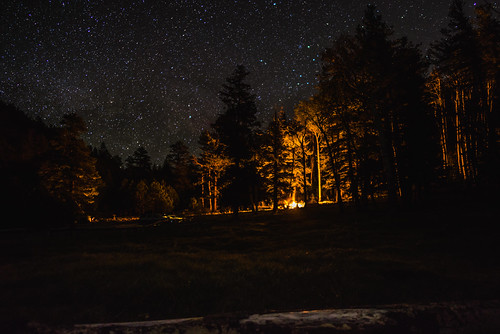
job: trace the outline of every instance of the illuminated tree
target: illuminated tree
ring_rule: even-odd
[[[433,70],[428,77],[426,84],[426,89],[429,100],[429,104],[434,112],[434,117],[439,133],[439,143],[441,159],[441,167],[443,171],[447,171],[452,166],[451,157],[449,150],[450,148],[448,143],[449,137],[449,118],[447,114],[446,98],[443,92],[443,82],[439,73],[435,70]]]
[[[338,202],[342,203],[343,193],[347,192],[356,204],[359,200],[359,196],[364,199],[373,194],[374,189],[385,187],[385,193],[391,202],[395,203],[399,196],[412,196],[410,191],[417,181],[423,184],[425,177],[419,176],[419,171],[428,171],[429,167],[423,163],[429,156],[426,152],[428,132],[426,106],[422,103],[425,65],[417,48],[410,44],[403,38],[395,40],[391,38],[393,32],[382,20],[373,6],[369,6],[354,36],[340,36],[323,55],[323,67],[317,94],[312,98],[299,104],[298,113],[318,130],[326,146],[335,183]],[[375,177],[374,172],[382,172],[382,177]]]
[[[164,182],[153,181],[150,185],[146,194],[146,198],[150,211],[156,213],[169,213],[173,211],[175,203],[179,200],[176,192],[174,188],[165,184]]]
[[[284,130],[284,136],[283,141],[285,160],[288,162],[285,166],[289,180],[288,181],[288,189],[290,193],[287,197],[293,202],[298,203],[297,193],[300,189],[301,171],[301,151],[299,138],[301,136],[296,132],[299,131],[296,121],[292,119],[286,121],[286,127]]]
[[[96,198],[99,193],[98,189],[101,184],[101,179],[95,167],[96,161],[91,155],[91,150],[80,137],[86,130],[84,122],[82,118],[75,114],[66,114],[61,121],[62,126],[59,130],[56,137],[50,141],[51,148],[48,153],[47,159],[42,163],[39,172],[41,183],[48,193],[66,205],[70,206],[77,214],[82,214],[91,210]]]
[[[221,177],[231,163],[230,159],[225,155],[222,144],[217,137],[216,133],[212,133],[208,131],[204,131],[200,136],[199,141],[201,152],[200,158],[196,160],[200,166],[202,191],[202,197],[203,199],[205,190],[207,191],[207,195],[209,202],[209,209],[212,213],[218,210],[218,199],[220,195],[220,181]]]
[[[499,48],[499,20],[494,17],[491,5],[477,6],[476,11],[476,20],[472,21],[464,14],[463,1],[454,0],[450,6],[448,27],[442,30],[442,38],[431,46],[430,54],[434,67],[434,73],[428,85],[431,95],[435,113],[440,115],[440,126],[443,163],[452,173],[454,177],[470,184],[476,184],[482,175],[482,170],[489,169],[494,165],[498,155],[496,140],[496,126],[498,122],[498,109],[495,102],[498,98]],[[486,172],[491,176],[497,173]]]
[[[313,149],[313,155],[314,159],[311,170],[316,172],[315,175],[316,184],[312,187],[316,189],[317,201],[321,202],[321,190],[322,186],[321,181],[321,158],[320,139],[323,134],[322,128],[324,124],[321,124],[322,121],[318,111],[309,101],[301,101],[295,109],[295,117],[300,123],[304,124],[308,131],[308,133],[312,139]]]
[[[175,204],[178,200],[177,194],[171,186],[167,186],[164,182],[159,182],[154,180],[148,185],[145,180],[140,180],[135,187],[135,213],[139,215],[158,213],[163,214],[172,212],[174,208]]]
[[[336,192],[337,201],[342,208],[343,203],[341,193],[340,178],[338,164],[336,157],[336,152],[334,148],[334,139],[330,130],[334,125],[330,116],[330,111],[324,103],[316,96],[306,101],[301,101],[295,110],[296,118],[307,127],[308,131],[312,137],[314,145],[314,155],[315,159],[313,168],[316,172],[316,186],[318,203],[322,201],[322,194],[321,190],[322,186],[321,177],[322,168],[321,149],[321,141],[323,141],[326,145],[331,168],[334,180],[334,185]]]
[[[500,95],[500,21],[498,18],[498,11],[495,12],[492,4],[488,3],[476,7],[476,34],[480,51],[482,76],[483,80],[482,85],[481,103],[483,111],[486,135],[486,143],[485,154],[483,158],[483,170],[486,175],[487,182],[494,180],[497,185],[499,181],[498,169],[500,166],[500,160],[499,133],[497,130],[500,126],[500,108],[498,107]]]
[[[286,142],[287,146],[292,150],[292,167],[294,167],[295,158],[299,161],[301,168],[293,169],[292,175],[296,181],[292,182],[291,183],[294,190],[296,185],[302,185],[303,202],[307,205],[309,200],[308,191],[307,175],[310,171],[307,164],[308,157],[313,154],[310,148],[310,137],[307,129],[304,124],[293,118],[289,123],[287,129],[287,136],[288,140]],[[294,200],[296,200],[293,192],[292,196]]]

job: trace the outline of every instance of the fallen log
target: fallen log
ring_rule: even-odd
[[[286,312],[248,315],[236,314],[180,319],[137,322],[75,325],[69,328],[50,329],[44,326],[36,325],[31,326],[34,331],[40,333],[77,334],[125,333],[129,334],[142,333],[204,333],[208,334],[231,333],[237,334],[258,333],[303,333],[382,334],[405,333],[450,334],[500,333],[500,301],[486,301],[421,304],[414,305],[406,304],[373,307]]]

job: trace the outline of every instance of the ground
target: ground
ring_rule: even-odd
[[[242,314],[387,304],[500,299],[500,250],[498,220],[500,209],[491,203],[463,201],[450,201],[407,209],[392,210],[379,206],[356,212],[348,208],[343,214],[334,206],[319,206],[273,213],[243,214],[236,220],[230,216],[199,216],[188,222],[146,227],[130,224],[123,228],[95,223],[66,230],[20,231],[5,231],[0,233],[0,329],[11,330],[21,328],[31,322],[53,325],[182,318],[230,313]]]

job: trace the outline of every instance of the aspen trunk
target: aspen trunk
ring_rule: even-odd
[[[321,187],[321,167],[320,154],[320,150],[319,135],[315,134],[316,144],[317,160],[317,177],[318,197],[318,203],[321,202],[322,198]]]
[[[213,211],[215,212],[218,210],[217,205],[217,198],[218,194],[217,183],[218,182],[217,173],[214,173],[214,177],[213,194]]]
[[[464,144],[463,131],[461,119],[461,110],[463,106],[461,104],[461,98],[460,93],[458,89],[456,89],[455,94],[455,123],[456,139],[456,143],[457,165],[459,174],[463,180],[467,180],[467,176],[465,168],[464,150],[463,146]]]
[[[354,163],[353,159],[354,143],[352,137],[351,129],[348,122],[342,116],[342,122],[344,126],[344,129],[346,133],[347,145],[347,149],[348,171],[348,176],[350,180],[350,189],[355,205],[359,204],[358,181],[354,171]]]
[[[296,200],[296,192],[295,173],[295,147],[292,147],[292,167],[290,184],[292,185],[292,201],[295,202]]]
[[[201,198],[202,208],[205,209],[205,183],[204,179],[205,179],[204,175],[202,173],[201,182]]]
[[[337,202],[338,203],[341,210],[343,210],[343,203],[340,184],[340,177],[338,173],[337,164],[335,159],[331,142],[325,132],[323,132],[323,135],[325,139],[327,147],[328,153],[329,158],[332,165],[332,169],[334,177],[335,188],[336,192]]]
[[[213,196],[212,187],[212,183],[209,178],[208,183],[208,191],[209,207],[209,211],[211,212],[215,211],[213,209]]]
[[[305,148],[304,144],[304,140],[301,141],[302,159],[303,179],[303,187],[304,201],[307,205],[308,201],[307,184],[306,159]]]

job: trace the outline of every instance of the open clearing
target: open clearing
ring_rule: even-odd
[[[21,328],[31,321],[51,325],[179,318],[238,312],[247,314],[256,313],[411,302],[482,300],[500,298],[500,255],[499,209],[490,204],[465,202],[408,211],[367,210],[361,213],[347,212],[340,214],[335,207],[322,206],[273,214],[269,212],[242,214],[237,221],[228,216],[204,216],[195,218],[189,223],[163,225],[154,227],[106,228],[89,227],[62,231],[0,232],[0,329],[9,330]]]

